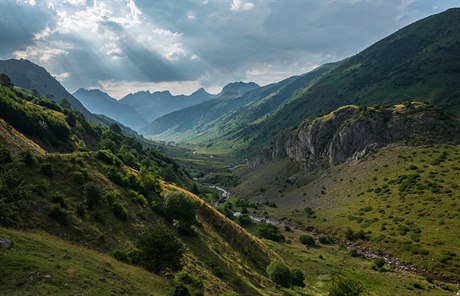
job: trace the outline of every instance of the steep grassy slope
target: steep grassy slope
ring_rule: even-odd
[[[161,276],[148,275],[144,270],[123,265],[107,258],[107,254],[117,254],[117,258],[136,263],[140,259],[127,259],[141,251],[139,241],[149,227],[164,227],[184,246],[183,269],[198,279],[199,288],[207,295],[219,295],[231,291],[244,295],[279,295],[282,290],[266,277],[265,267],[278,256],[260,241],[200,199],[181,187],[190,185],[190,181],[174,161],[154,149],[144,147],[134,139],[122,135],[116,127],[109,129],[92,126],[81,116],[68,109],[63,109],[51,101],[35,97],[22,90],[0,85],[0,102],[2,109],[0,144],[0,225],[17,231],[1,229],[0,234],[14,241],[14,248],[1,252],[2,271],[1,290],[14,290],[19,295],[30,294],[32,290],[39,295],[53,293],[59,289],[74,294],[87,286],[92,293],[110,293],[114,289],[117,294],[132,293],[160,295],[167,295],[178,283],[171,280],[174,274],[168,271]],[[172,190],[182,192],[192,200],[197,209],[192,226],[192,235],[183,235],[176,220],[170,221],[165,217],[165,195]],[[65,249],[71,257],[59,263]],[[30,231],[42,231],[48,234],[34,234]],[[64,131],[66,137],[56,138]],[[288,289],[287,295],[297,295]],[[45,129],[47,125],[60,127]],[[96,278],[86,279],[98,273]],[[96,250],[106,255],[96,254]],[[20,263],[12,264],[16,259]]]
[[[4,295],[73,295],[77,293],[87,295],[124,295],[128,294],[143,295],[169,295],[175,289],[172,280],[158,276],[143,269],[119,262],[111,256],[76,245],[41,232],[26,232],[8,229],[0,228],[0,237],[7,238],[14,242],[14,249],[0,249],[0,286]]]

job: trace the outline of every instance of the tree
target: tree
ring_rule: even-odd
[[[139,260],[140,265],[150,271],[158,273],[168,271],[176,271],[182,268],[183,247],[181,243],[169,229],[162,224],[157,224],[143,232],[138,242],[137,246],[141,252]]]
[[[339,279],[334,282],[332,286],[329,290],[329,296],[359,296],[364,290],[361,284],[358,282],[348,279]]]
[[[292,277],[291,272],[287,265],[277,260],[273,260],[268,266],[266,270],[267,274],[268,274],[270,279],[276,283],[284,287],[290,287],[292,282]]]
[[[182,193],[177,191],[170,191],[165,197],[164,208],[165,216],[169,221],[178,220],[193,222],[195,218],[196,210],[196,206],[193,201]]]
[[[182,193],[177,191],[170,191],[165,197],[164,208],[164,212],[165,216],[168,221],[172,221],[175,228],[180,232],[184,234],[192,234],[193,232],[191,227],[195,219],[196,210],[196,206],[194,202]]]

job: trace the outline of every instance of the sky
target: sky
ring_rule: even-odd
[[[234,81],[253,81],[261,85],[276,82],[288,77],[305,73],[325,63],[337,61],[358,53],[382,38],[415,21],[450,8],[460,6],[460,0],[280,0],[276,1],[248,0],[213,1],[209,0],[115,0],[111,1],[85,0],[0,0],[0,59],[25,58],[44,67],[72,93],[79,88],[98,88],[119,99],[129,93],[144,90],[156,91],[169,90],[174,94],[189,94],[201,87],[213,93],[219,92],[223,86]]]

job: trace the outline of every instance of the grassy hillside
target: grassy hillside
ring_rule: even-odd
[[[460,215],[460,188],[458,182],[460,174],[460,146],[443,146],[409,147],[399,145],[380,149],[378,153],[366,159],[347,162],[324,171],[305,172],[288,160],[277,161],[257,169],[248,169],[242,176],[234,190],[236,196],[242,197],[261,202],[268,200],[276,204],[277,208],[265,207],[261,212],[294,224],[313,227],[321,231],[332,233],[345,240],[356,242],[365,247],[393,255],[408,263],[433,272],[458,278],[460,263],[458,255]],[[350,233],[350,229],[354,235],[361,233],[366,236],[357,239]],[[305,212],[305,207],[313,210]]]
[[[76,293],[88,295],[124,295],[128,294],[145,295],[169,295],[175,288],[172,280],[164,277],[158,276],[139,267],[135,267],[118,261],[109,255],[76,245],[42,232],[21,231],[4,228],[0,228],[0,237],[7,238],[14,242],[14,249],[0,249],[0,285],[2,289],[2,294],[9,295],[75,295]]]
[[[2,272],[13,281],[2,281],[1,285],[22,295],[31,293],[31,285],[22,279],[33,277],[33,291],[38,294],[52,293],[60,287],[74,293],[88,285],[94,293],[109,293],[107,282],[119,295],[131,288],[141,294],[168,295],[178,285],[186,285],[196,295],[219,295],[231,291],[245,295],[278,295],[281,291],[265,274],[265,267],[278,256],[257,239],[196,196],[183,188],[191,185],[190,180],[174,161],[155,149],[144,147],[134,139],[122,135],[115,125],[110,129],[92,126],[83,117],[48,100],[35,97],[29,93],[7,86],[0,86],[0,103],[2,107],[0,135],[0,225],[9,229],[2,228],[1,235],[14,241],[13,250],[2,250]],[[119,264],[105,258],[110,254],[123,261],[149,268],[144,258],[148,253],[142,248],[150,228],[164,230],[165,241],[177,241],[183,251],[182,260],[177,261],[183,270],[173,282],[177,270],[169,268],[160,271],[160,276],[150,275],[142,269]],[[181,216],[168,217],[168,194],[172,191],[181,191],[196,209],[188,229]],[[52,271],[57,265],[50,257],[61,258],[63,250],[68,250],[71,263],[57,263],[64,272],[60,275]],[[86,279],[101,270],[102,274],[91,280]],[[11,264],[15,260],[21,260],[19,265]],[[133,274],[127,279],[122,279],[128,274]],[[37,235],[31,231],[41,231]],[[149,242],[155,246],[159,242]]]

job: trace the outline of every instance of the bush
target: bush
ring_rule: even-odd
[[[267,274],[268,274],[270,279],[276,283],[284,287],[290,287],[292,282],[292,277],[291,272],[287,265],[279,261],[275,260],[268,265],[268,266],[266,270]]]
[[[339,279],[334,282],[332,286],[329,290],[329,296],[357,296],[361,295],[364,290],[361,284],[355,281],[348,279]]]
[[[260,223],[257,227],[257,228],[256,232],[258,236],[264,238],[274,241],[279,242],[283,242],[285,241],[285,237],[280,233],[277,227],[271,224],[264,223]]]
[[[36,160],[35,157],[30,150],[24,150],[19,153],[19,158],[21,162],[25,164],[25,165],[30,167],[31,166],[35,165]]]
[[[296,268],[293,268],[291,271],[291,277],[292,285],[301,287],[305,287],[304,281],[305,279],[305,277],[303,273],[300,269]]]
[[[319,238],[319,242],[322,244],[333,244],[334,242],[334,238],[330,235],[321,235]]]
[[[135,250],[116,250],[111,253],[111,254],[114,258],[120,261],[130,264],[137,265],[139,262],[139,258],[140,254],[139,251]]]
[[[45,176],[50,177],[54,176],[54,172],[53,169],[52,164],[47,162],[48,163],[45,163],[41,164],[40,168],[42,172]]]
[[[143,207],[144,207],[147,205],[147,201],[144,195],[140,194],[137,192],[131,189],[128,192],[131,199],[137,204]]]
[[[306,207],[305,209],[304,207],[304,211],[308,218],[309,217],[313,216],[315,215],[315,211],[311,208],[310,207]]]
[[[96,184],[92,182],[88,182],[90,183],[85,184],[83,188],[83,192],[86,199],[86,202],[89,209],[93,209],[92,208],[100,203],[102,197],[102,193],[100,187]]]
[[[11,153],[10,152],[7,148],[1,147],[0,150],[0,164],[4,164],[12,161]]]
[[[118,202],[114,202],[112,205],[112,211],[114,215],[114,216],[123,221],[126,221],[128,218],[128,213],[124,207]]]
[[[247,215],[243,214],[245,215],[242,215],[238,217],[238,221],[240,224],[240,225],[244,226],[251,225],[252,223],[252,222],[251,218]]]
[[[373,269],[378,271],[382,271],[384,266],[386,262],[385,261],[382,257],[378,257],[373,260],[373,264],[374,263]]]
[[[61,225],[68,225],[69,223],[68,219],[68,215],[67,211],[58,204],[54,204],[56,205],[51,206],[49,213],[49,217],[56,221],[57,222]]]
[[[181,271],[176,274],[176,281],[181,284],[186,288],[189,293],[189,295],[196,296],[200,296],[204,295],[204,285],[201,279],[190,274],[186,271]]]
[[[170,271],[176,271],[182,269],[182,262],[183,248],[181,243],[170,230],[161,224],[158,224],[153,227],[151,227],[142,233],[137,245],[141,253],[140,252],[139,264],[148,270],[156,273]]]
[[[309,235],[302,235],[299,237],[299,241],[303,244],[309,246],[313,246],[315,245],[315,241],[313,237]]]
[[[171,182],[175,182],[176,180],[176,176],[173,169],[171,165],[168,165],[160,170],[160,174],[163,178],[166,181]]]
[[[116,167],[112,166],[110,166],[107,171],[107,176],[109,180],[120,186],[125,186],[125,182],[123,178],[123,176]]]

